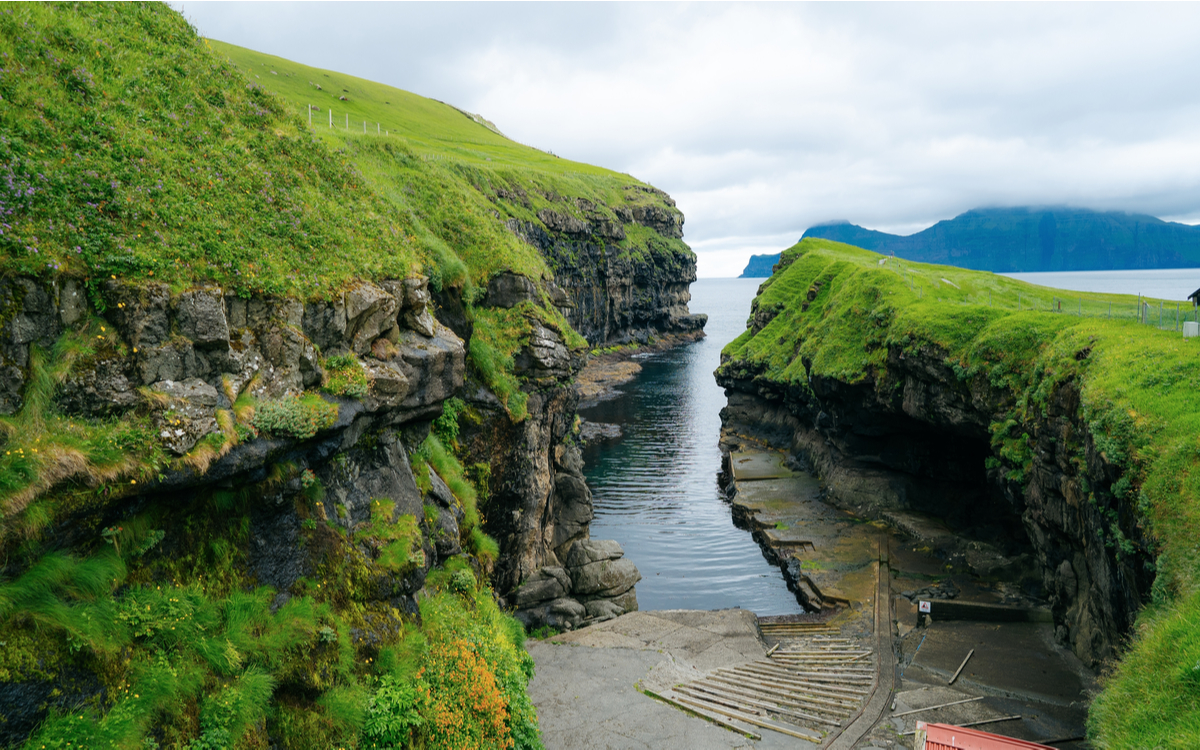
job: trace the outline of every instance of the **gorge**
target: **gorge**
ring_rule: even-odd
[[[762,559],[717,485],[722,437],[780,451],[817,501],[844,509],[829,537],[893,533],[905,513],[939,518],[954,530],[939,562],[982,580],[1002,576],[1019,604],[1050,607],[1056,639],[1090,667],[1118,666],[1092,717],[1095,738],[1122,747],[1129,717],[1151,715],[1160,736],[1173,730],[1160,701],[1194,691],[1197,647],[1175,634],[1195,611],[1196,454],[1190,353],[1175,332],[1052,310],[1053,291],[959,269],[910,264],[816,237],[786,251],[750,306],[748,326],[718,359],[691,300],[697,257],[683,240],[684,216],[668,194],[634,178],[512,142],[482,118],[408,92],[202,38],[168,6],[24,4],[0,12],[6,69],[0,79],[0,525],[0,747],[112,747],[541,747],[525,637],[588,628],[605,634],[637,609],[642,551],[593,537],[594,495],[628,479],[649,523],[704,526],[704,538],[660,545],[682,571],[715,561],[688,606],[734,606],[746,579],[774,575],[750,601],[763,613],[833,628],[831,610],[800,591],[786,559]],[[581,408],[578,379],[587,362],[649,354],[669,396],[644,391],[642,425],[679,418],[700,374],[725,408],[687,425],[659,422],[631,441],[603,481],[598,449],[584,447],[579,411],[604,422],[605,407]],[[732,612],[742,644],[749,655],[766,642],[756,613]],[[747,310],[715,300],[713,322],[732,338]],[[862,601],[839,603],[858,629],[874,622]],[[719,633],[695,626],[689,636],[719,651]],[[347,128],[311,117],[338,106]],[[637,451],[661,454],[634,471]],[[898,666],[885,647],[880,671]],[[704,500],[704,522],[687,518]]]

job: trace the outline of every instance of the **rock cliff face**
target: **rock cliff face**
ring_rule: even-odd
[[[462,325],[462,303],[443,294],[435,306],[422,279],[362,283],[332,301],[303,304],[290,299],[240,298],[213,286],[174,293],[164,285],[107,284],[100,291],[101,315],[74,281],[48,282],[21,278],[0,283],[0,296],[10,313],[0,330],[0,382],[4,414],[19,411],[30,371],[31,346],[49,352],[64,332],[94,319],[117,333],[70,373],[58,390],[57,405],[66,414],[93,419],[143,413],[155,425],[168,457],[195,456],[199,444],[223,437],[221,418],[245,392],[263,403],[282,402],[321,385],[328,356],[354,354],[371,385],[363,398],[325,396],[337,414],[307,440],[265,432],[222,449],[199,469],[182,463],[84,520],[74,517],[55,539],[66,548],[77,540],[70,528],[93,530],[137,506],[171,496],[197,497],[216,488],[232,491],[264,481],[274,466],[286,464],[291,474],[260,513],[250,558],[259,581],[284,592],[318,563],[296,552],[301,474],[310,469],[328,491],[321,515],[350,532],[368,522],[372,500],[392,500],[396,515],[419,518],[425,557],[421,571],[379,588],[388,600],[410,612],[427,570],[458,551],[463,510],[435,473],[432,488],[422,492],[415,483],[409,460],[448,398],[461,393],[478,416],[463,429],[465,451],[491,467],[491,495],[483,509],[487,530],[502,543],[493,583],[529,624],[565,628],[637,608],[633,586],[640,577],[615,543],[589,540],[591,501],[574,435],[577,400],[572,384],[583,358],[555,331],[531,319],[532,336],[516,355],[516,372],[529,392],[528,417],[514,424],[493,394],[473,380],[464,390],[465,341],[434,317],[435,311],[453,325]],[[503,273],[493,279],[485,304],[509,307],[538,294],[532,281]]]
[[[567,292],[560,305],[573,327],[594,346],[644,342],[669,332],[699,335],[708,316],[690,314],[687,305],[690,299],[689,284],[696,280],[695,257],[681,241],[684,218],[668,195],[651,188],[630,185],[626,192],[646,193],[656,200],[651,204],[602,206],[580,199],[568,207],[540,209],[537,222],[509,219],[507,227],[542,253],[553,271],[556,285]],[[640,239],[633,239],[631,227],[645,228],[653,231]]]
[[[947,364],[945,354],[930,346],[913,353],[891,346],[882,378],[853,383],[811,375],[808,388],[778,384],[744,362],[725,361],[717,376],[729,399],[721,417],[726,430],[755,436],[790,451],[827,482],[832,500],[861,513],[877,516],[893,509],[908,509],[938,515],[978,543],[967,543],[954,561],[984,576],[991,572],[989,557],[978,550],[1008,546],[1010,552],[1026,546],[1034,551],[1041,573],[1041,590],[1031,592],[1049,600],[1057,626],[1056,634],[1086,663],[1093,666],[1114,655],[1153,585],[1153,567],[1130,506],[1113,495],[1122,474],[1098,449],[1079,408],[1079,395],[1074,383],[1063,384],[1050,395],[1045,413],[1037,420],[1020,426],[1032,445],[1032,470],[1024,477],[991,449],[989,425],[1004,418],[1014,395],[991,385],[984,375],[964,380]]]

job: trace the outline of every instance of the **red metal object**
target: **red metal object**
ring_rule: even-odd
[[[973,729],[945,724],[917,722],[917,737],[924,743],[916,745],[917,750],[1056,750],[1050,746],[989,733]]]

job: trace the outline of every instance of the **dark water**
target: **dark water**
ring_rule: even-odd
[[[725,403],[724,393],[713,377],[722,347],[743,332],[759,279],[703,279],[692,284],[691,311],[709,314],[706,339],[640,360],[644,368],[636,379],[621,387],[625,395],[580,412],[586,420],[621,424],[623,438],[591,444],[584,452],[587,480],[592,489],[596,516],[591,526],[592,537],[617,539],[645,577],[636,587],[640,609],[712,609],[739,606],[763,615],[801,612],[778,569],[769,565],[749,533],[733,526],[729,505],[721,497],[715,476],[720,469],[719,412]]]

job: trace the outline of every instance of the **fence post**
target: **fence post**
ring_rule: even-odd
[[[348,130],[348,112],[346,115],[346,130]]]
[[[1158,328],[1161,330],[1163,326],[1163,301],[1160,300],[1160,319]]]
[[[329,112],[329,127],[332,128],[332,109],[330,109]]]
[[[1081,298],[1077,298],[1077,306],[1078,304],[1077,314],[1082,318]]]

